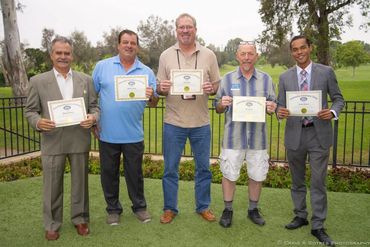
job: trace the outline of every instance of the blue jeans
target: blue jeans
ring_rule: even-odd
[[[196,212],[201,212],[209,207],[210,201],[210,188],[212,175],[209,169],[210,147],[210,125],[193,128],[185,128],[177,127],[173,125],[164,123],[164,136],[163,140],[164,150],[164,174],[162,180],[162,184],[164,196],[164,210],[170,210],[178,214],[178,182],[179,178],[178,169],[180,160],[187,138],[189,138],[195,161],[195,190]]]

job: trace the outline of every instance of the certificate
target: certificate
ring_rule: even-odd
[[[287,108],[289,111],[291,116],[316,116],[318,112],[322,109],[322,94],[321,90],[316,90],[312,91],[287,91],[286,94],[286,104]]]
[[[233,97],[232,116],[232,121],[247,122],[265,122],[266,106],[266,99],[265,97],[243,96],[235,96]]]
[[[115,76],[114,81],[115,79],[115,100],[118,101],[128,101],[143,100],[147,100],[146,95],[146,88],[148,85],[148,76],[146,75],[118,75],[120,76]]]
[[[55,122],[56,127],[61,127],[75,125],[80,124],[80,122],[87,119],[86,111],[85,107],[84,98],[80,97],[81,98],[76,98],[64,100],[48,101],[48,105],[49,113],[51,120]]]
[[[203,83],[203,70],[201,69],[196,69],[192,70],[186,69],[172,69],[171,72],[171,80],[172,84],[171,91],[171,95],[202,95],[203,93],[202,85]]]

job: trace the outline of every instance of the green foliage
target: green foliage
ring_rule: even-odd
[[[355,76],[355,68],[362,64],[366,63],[366,62],[370,61],[370,56],[365,49],[364,43],[360,41],[356,40],[352,41],[350,41],[338,46],[336,53],[336,58],[337,62],[340,66],[351,67],[353,68],[353,76]]]
[[[146,50],[148,55],[149,61],[146,65],[153,69],[153,71],[157,71],[159,61],[159,57],[162,52],[176,42],[176,38],[174,34],[175,26],[174,21],[164,20],[158,16],[150,15],[146,21],[141,21],[137,29],[139,37],[142,42],[141,46]]]
[[[298,28],[298,33],[304,33],[312,40],[317,49],[317,59],[319,63],[325,64],[329,64],[330,60],[329,51],[329,39],[334,38],[339,39],[344,27],[351,25],[352,21],[349,14],[349,7],[356,5],[360,7],[361,13],[365,19],[369,15],[370,2],[361,0],[348,1],[344,0],[333,1],[329,0],[316,1],[286,0],[277,1],[261,0],[261,6],[259,11],[262,21],[266,27],[261,36],[260,40],[264,49],[271,48],[278,48],[282,46],[287,37],[293,36],[293,28],[295,24]]]
[[[341,167],[328,170],[327,185],[328,191],[341,192],[353,192],[370,194],[370,171],[365,169],[352,169]],[[0,182],[5,181],[11,181],[24,178],[42,176],[42,170],[40,157],[33,159],[27,159],[17,163],[0,166]],[[263,184],[264,187],[279,188],[290,188],[291,180],[288,164],[279,165],[271,163],[267,177]],[[143,173],[145,178],[162,179],[164,167],[162,160],[153,160],[148,154],[143,161]],[[180,180],[186,181],[190,181],[194,180],[194,160],[187,160],[181,162],[179,166],[179,174]],[[212,173],[212,183],[222,183],[222,174],[219,168],[219,164],[216,162],[209,165]],[[98,158],[90,156],[89,167],[89,173],[97,175],[100,174],[100,163]],[[237,182],[238,185],[248,185],[248,176],[245,164],[241,170],[240,176]],[[306,183],[309,188],[310,170],[308,165],[306,171]],[[67,161],[65,173],[70,173],[70,166]],[[121,164],[120,169],[121,174],[123,177],[123,167]]]

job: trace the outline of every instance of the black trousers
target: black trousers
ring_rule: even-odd
[[[110,143],[99,141],[99,147],[101,171],[101,182],[105,199],[107,206],[106,211],[110,214],[114,213],[121,214],[122,212],[122,206],[119,200],[119,195],[120,173],[119,174],[121,152],[123,155],[123,159],[124,173],[129,197],[132,203],[132,211],[135,212],[146,209],[146,201],[144,195],[144,183],[142,170],[142,166],[144,147],[144,142],[121,144]]]

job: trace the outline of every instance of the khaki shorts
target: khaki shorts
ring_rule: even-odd
[[[247,163],[248,176],[255,181],[260,182],[264,181],[266,178],[269,166],[268,161],[269,157],[266,150],[252,150],[248,149],[244,150],[222,149],[220,156],[220,168],[222,173],[224,177],[231,181],[237,181],[240,175],[240,170],[243,164],[245,159]]]

